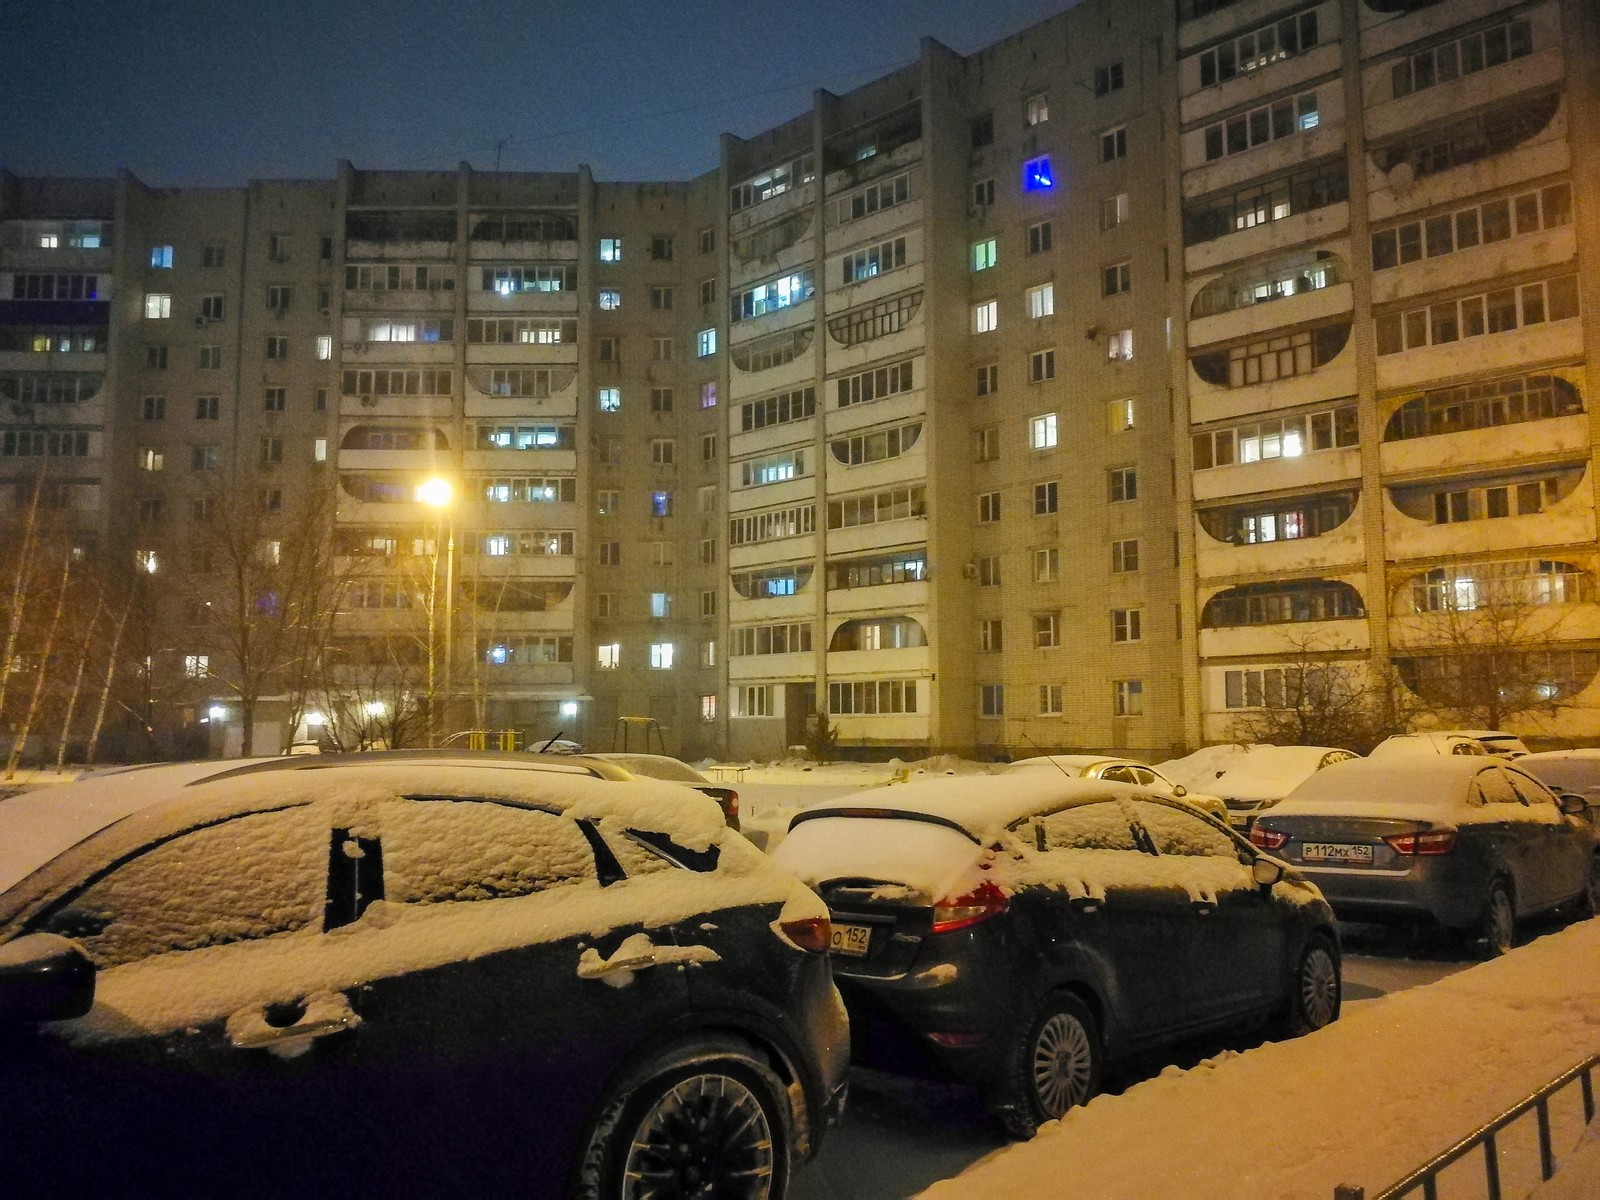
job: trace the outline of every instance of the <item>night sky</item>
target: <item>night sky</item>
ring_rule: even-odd
[[[501,166],[509,170],[567,170],[587,162],[600,180],[684,179],[716,165],[719,132],[756,133],[806,109],[815,86],[842,92],[914,59],[925,34],[967,54],[1070,6],[1074,0],[581,0],[561,4],[521,0],[0,0],[4,31],[0,39],[0,165],[19,174],[104,175],[124,166],[153,185],[230,185],[252,178],[328,177],[341,157],[367,168],[449,169],[462,160],[492,170],[501,138]]]

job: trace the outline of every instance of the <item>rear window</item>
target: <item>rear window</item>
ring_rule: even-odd
[[[773,853],[773,859],[813,887],[831,880],[856,879],[903,885],[930,901],[952,895],[967,875],[976,873],[982,848],[957,829],[912,818],[878,817],[823,817],[798,822]]]

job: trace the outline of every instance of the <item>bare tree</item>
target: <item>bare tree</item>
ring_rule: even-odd
[[[1395,655],[1396,669],[1408,688],[1434,717],[1463,727],[1497,729],[1519,717],[1551,714],[1569,705],[1600,668],[1600,651],[1576,645],[1566,636],[1571,604],[1592,599],[1587,574],[1573,565],[1555,561],[1526,559],[1494,562],[1453,563],[1410,580],[1413,608],[1423,617],[1413,646]]]
[[[425,665],[419,642],[410,636],[401,635],[349,639],[332,642],[323,655],[316,696],[323,718],[323,736],[338,751],[352,751],[384,747],[398,749],[418,742],[426,731]]]
[[[293,505],[280,511],[268,511],[249,476],[219,480],[204,496],[209,505],[208,543],[215,572],[191,571],[181,584],[193,617],[206,616],[209,627],[208,645],[220,652],[207,665],[208,676],[232,692],[241,710],[243,755],[254,754],[255,719],[261,699],[281,695],[297,719],[313,679],[317,656],[328,639],[343,582],[337,573],[329,536],[333,504],[331,484],[308,489]]]
[[[1261,695],[1241,697],[1253,706],[1235,718],[1229,735],[1236,741],[1284,745],[1316,745],[1345,748],[1364,753],[1384,737],[1405,727],[1406,709],[1404,698],[1388,672],[1374,665],[1364,651],[1321,635],[1289,635],[1289,658],[1273,668],[1262,670],[1259,686],[1252,679],[1241,686],[1260,687]]]

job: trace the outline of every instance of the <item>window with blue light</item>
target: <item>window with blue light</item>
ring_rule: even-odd
[[[173,245],[158,245],[151,248],[150,259],[150,267],[160,269],[171,269],[173,265]]]
[[[1050,190],[1055,187],[1055,180],[1049,156],[1045,155],[1025,161],[1023,168],[1023,190],[1031,191]]]

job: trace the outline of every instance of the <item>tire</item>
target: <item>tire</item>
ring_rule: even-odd
[[[1322,1028],[1339,1018],[1342,996],[1342,983],[1340,963],[1332,943],[1324,934],[1318,933],[1310,939],[1301,954],[1293,976],[1287,1016],[1284,1022],[1284,1030],[1290,1037],[1298,1037]]]
[[[637,1071],[603,1108],[586,1147],[576,1194],[583,1200],[675,1200],[713,1196],[720,1200],[782,1200],[790,1181],[794,1140],[786,1089],[779,1077],[748,1048],[720,1040],[681,1047],[658,1056]]]
[[[1009,1080],[997,1098],[996,1115],[1008,1133],[1019,1140],[1031,1137],[1042,1122],[1058,1119],[1072,1107],[1087,1102],[1099,1090],[1104,1054],[1097,1023],[1084,1002],[1069,994],[1051,995],[1028,1025],[1016,1047]]]
[[[1600,912],[1600,854],[1594,854],[1590,859],[1585,890],[1579,897],[1576,907],[1576,914],[1579,919],[1594,917]]]
[[[1480,956],[1487,960],[1499,957],[1507,953],[1515,944],[1516,928],[1515,910],[1509,885],[1502,879],[1495,879],[1491,884],[1478,925],[1477,934]]]

